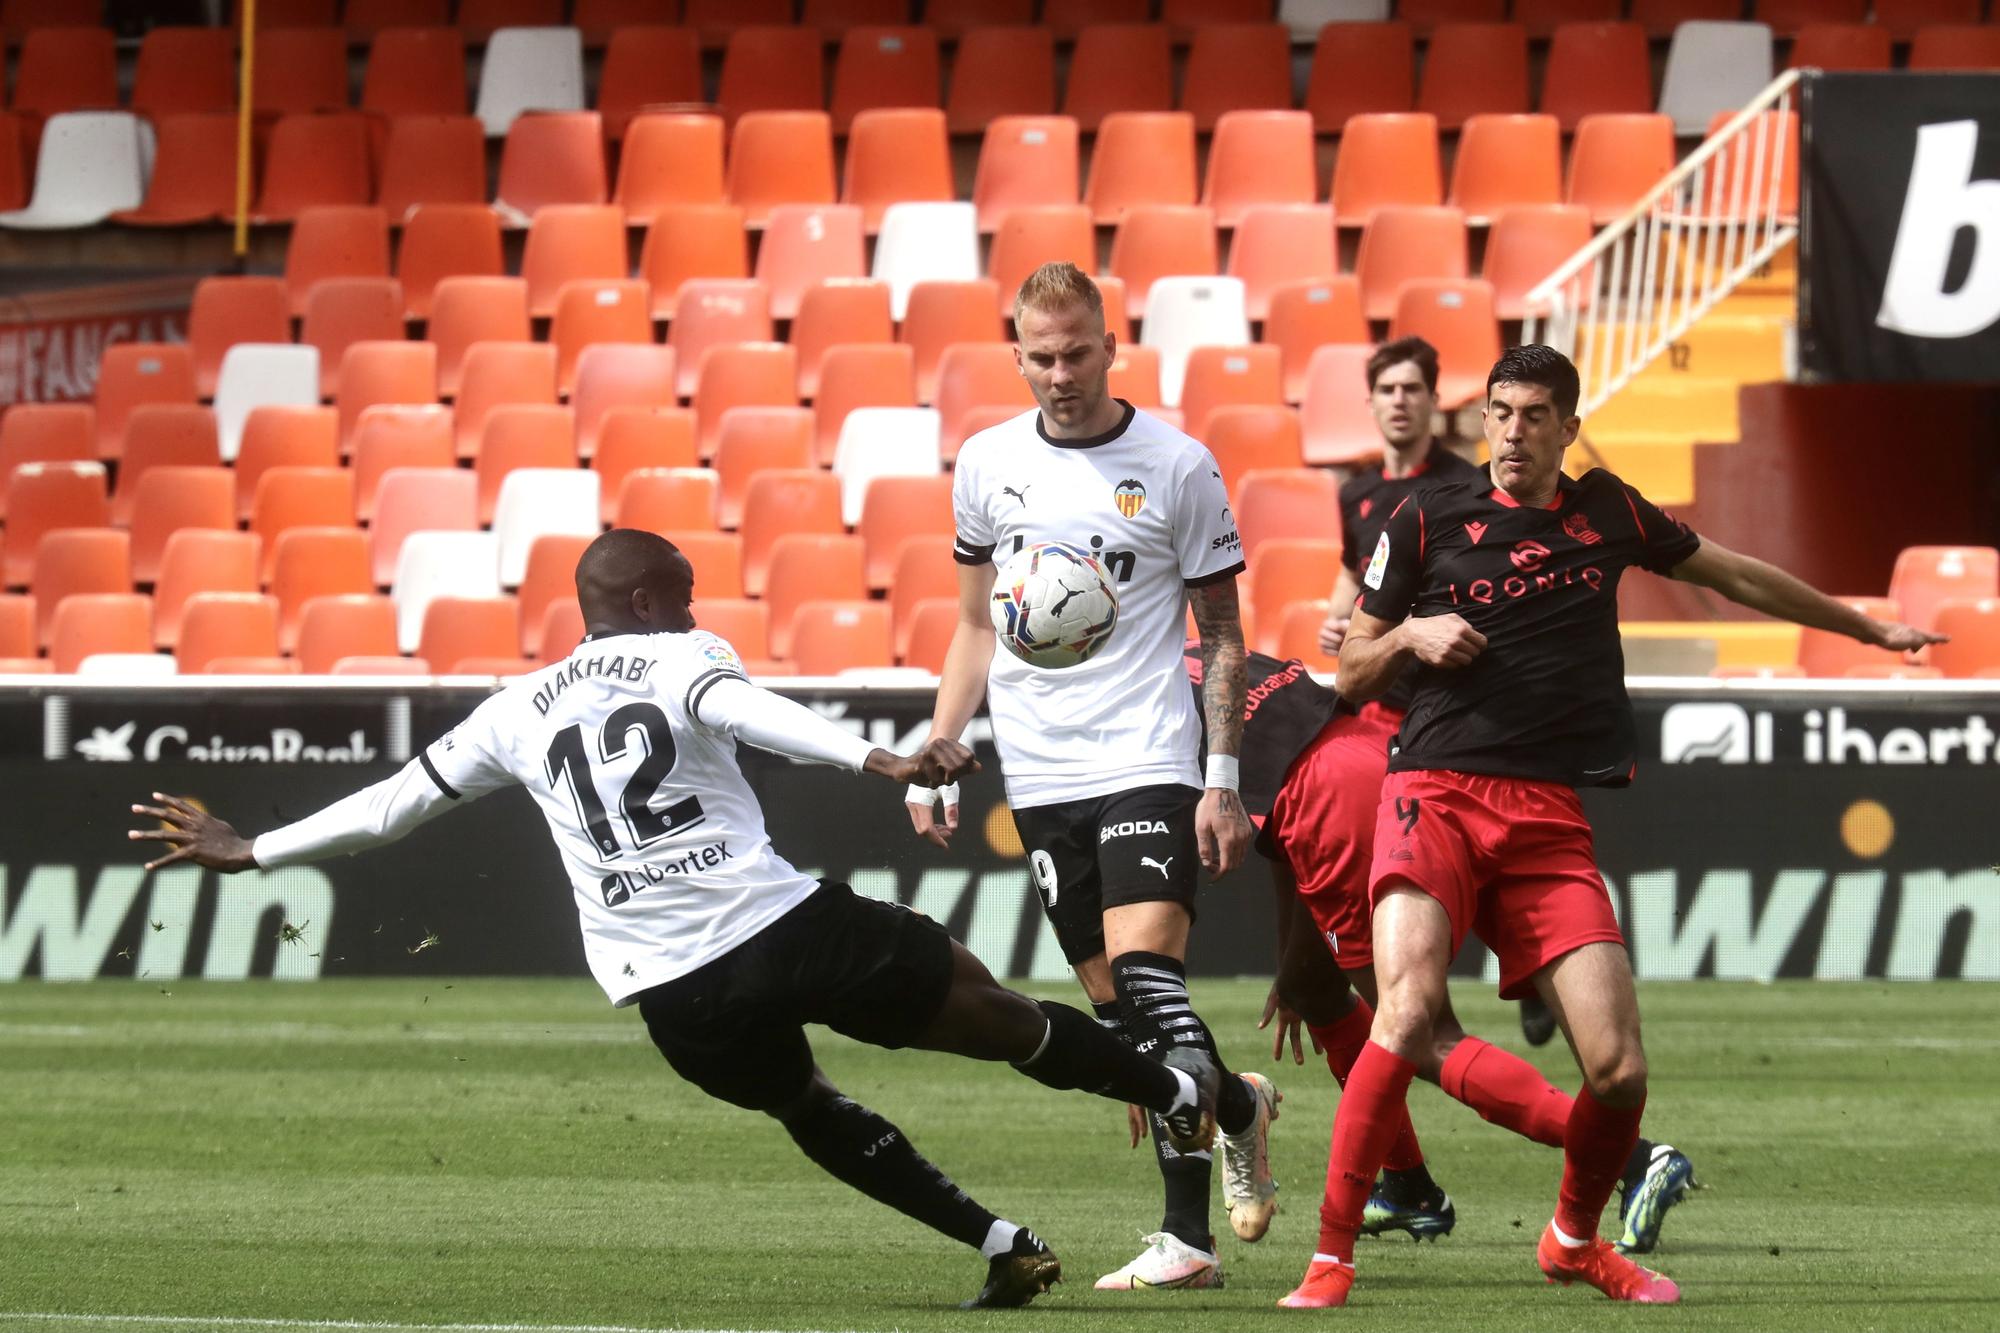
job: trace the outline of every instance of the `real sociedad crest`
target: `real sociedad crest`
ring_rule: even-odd
[[[1140,480],[1128,478],[1118,483],[1114,491],[1114,501],[1121,514],[1128,519],[1136,517],[1145,507],[1146,499],[1146,489]]]

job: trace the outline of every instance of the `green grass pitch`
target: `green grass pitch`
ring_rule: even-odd
[[[1025,1312],[957,1312],[984,1270],[977,1258],[819,1175],[770,1121],[706,1100],[666,1070],[633,1014],[610,1011],[587,981],[458,980],[422,982],[22,984],[0,988],[0,1322],[6,1333],[459,1325],[655,1329],[1247,1330],[1315,1323],[1374,1329],[1986,1329],[2000,1326],[2000,1165],[1992,1143],[2000,1096],[2000,988],[1975,984],[1659,984],[1641,988],[1654,1075],[1647,1130],[1690,1151],[1706,1188],[1671,1214],[1656,1264],[1683,1284],[1680,1310],[1614,1308],[1590,1291],[1545,1286],[1531,1258],[1560,1174],[1557,1153],[1512,1139],[1422,1084],[1411,1107],[1435,1172],[1459,1204],[1458,1231],[1436,1246],[1364,1240],[1356,1299],[1346,1311],[1303,1316],[1273,1309],[1311,1253],[1335,1088],[1322,1063],[1276,1066],[1254,1024],[1262,983],[1198,982],[1194,993],[1236,1067],[1273,1071],[1286,1098],[1272,1144],[1284,1208],[1263,1245],[1222,1241],[1228,1287],[1200,1293],[1096,1294],[1091,1281],[1130,1258],[1159,1216],[1158,1182],[1146,1154],[1127,1151],[1121,1108],[947,1056],[877,1052],[819,1033],[821,1064],[845,1091],[888,1116],[989,1208],[1035,1227],[1063,1257],[1068,1280]],[[1467,984],[1454,995],[1471,1029],[1522,1050],[1512,1008]],[[1532,1056],[1565,1087],[1576,1082],[1560,1044]]]

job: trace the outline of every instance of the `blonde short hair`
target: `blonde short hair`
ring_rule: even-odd
[[[1014,318],[1018,326],[1022,314],[1031,309],[1045,313],[1080,305],[1101,316],[1103,311],[1103,297],[1097,285],[1075,264],[1067,262],[1051,262],[1040,266],[1023,281],[1014,304]]]

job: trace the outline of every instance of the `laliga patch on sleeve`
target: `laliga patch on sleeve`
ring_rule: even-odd
[[[1366,570],[1363,581],[1367,587],[1380,590],[1390,552],[1390,539],[1386,529],[1381,535],[1374,553]]]
[[[710,639],[701,645],[701,655],[714,665],[741,669],[742,663],[732,649],[724,642],[718,639]]]

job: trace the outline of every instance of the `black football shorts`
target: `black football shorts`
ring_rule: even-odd
[[[1162,784],[1079,800],[1014,810],[1016,828],[1029,857],[1032,879],[1066,959],[1073,965],[1105,951],[1102,915],[1107,908],[1147,901],[1177,901],[1194,917],[1199,865],[1194,819],[1202,791],[1178,784]]]

